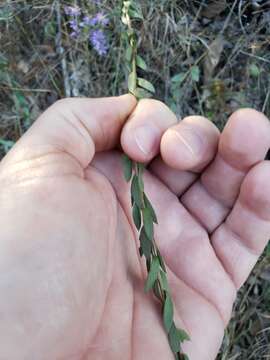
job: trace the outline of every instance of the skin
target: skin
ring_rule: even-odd
[[[222,134],[205,118],[194,116],[183,119],[180,123],[165,105],[155,100],[144,100],[139,103],[130,95],[101,99],[68,99],[59,101],[41,116],[0,163],[0,222],[1,226],[0,251],[0,360],[47,360],[51,359],[110,360],[173,359],[162,325],[159,305],[150,294],[144,294],[145,266],[138,253],[138,242],[131,218],[129,185],[123,180],[119,142],[127,154],[135,160],[148,163],[145,179],[146,191],[157,212],[159,224],[155,229],[155,238],[167,264],[169,280],[175,304],[175,318],[178,326],[183,327],[191,335],[191,340],[183,345],[191,360],[214,360],[221,344],[224,330],[229,320],[237,291],[246,279],[266,244],[270,231],[270,165],[264,158],[270,143],[270,124],[263,114],[251,109],[239,110],[231,116]]]

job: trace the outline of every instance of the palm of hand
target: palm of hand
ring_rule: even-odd
[[[15,266],[10,276],[17,285],[11,294],[16,300],[1,304],[3,313],[13,314],[9,320],[16,324],[19,314],[25,314],[22,320],[23,328],[10,333],[0,325],[0,335],[4,334],[4,354],[18,356],[14,348],[14,354],[10,352],[15,339],[19,349],[25,348],[25,360],[29,354],[42,354],[39,359],[150,359],[154,358],[171,359],[172,355],[160,320],[159,305],[142,291],[145,276],[144,265],[138,254],[135,233],[130,215],[129,187],[123,179],[119,152],[107,152],[96,155],[91,166],[84,170],[67,155],[61,152],[48,155],[45,161],[37,164],[43,175],[30,176],[22,182],[24,191],[15,183],[12,194],[16,199],[16,210],[11,207],[14,220],[20,230],[28,229],[30,219],[37,218],[37,225],[33,227],[29,243],[29,233],[23,231],[18,248],[19,260],[23,261],[31,254],[28,266]],[[214,359],[222,340],[224,327],[229,319],[237,287],[244,281],[266,241],[270,226],[266,220],[269,209],[269,201],[262,196],[260,190],[265,181],[266,164],[262,163],[249,172],[252,165],[263,159],[263,154],[268,146],[268,137],[255,156],[245,149],[232,157],[249,170],[237,170],[223,163],[219,157],[200,175],[199,164],[195,166],[197,174],[171,169],[168,165],[175,160],[170,154],[170,150],[165,138],[162,145],[164,162],[160,157],[154,160],[145,176],[146,191],[153,203],[160,223],[155,230],[156,240],[169,268],[169,279],[175,303],[175,316],[177,324],[187,330],[193,341],[184,344],[190,359]],[[210,141],[205,146],[210,147],[199,163],[208,163],[217,150]],[[23,334],[25,330],[35,339],[26,348]],[[26,220],[20,218],[29,200],[32,204],[31,209],[27,209]],[[18,307],[18,294],[23,291],[25,298]],[[11,229],[7,227],[7,238],[14,242]],[[224,173],[229,175],[225,186],[220,180]],[[259,132],[263,135],[266,124],[262,119]],[[5,255],[9,255],[12,263],[14,254],[8,249]],[[259,238],[254,238],[254,231],[260,228]],[[10,214],[5,212],[2,218],[7,219]],[[215,189],[215,197],[210,192]],[[242,183],[241,193],[237,198]]]

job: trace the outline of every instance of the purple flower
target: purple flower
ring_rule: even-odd
[[[92,19],[89,19],[89,24],[93,26],[97,25],[101,25],[104,26],[108,25],[109,21],[108,17],[103,13],[102,12],[98,12]]]
[[[65,14],[69,16],[79,16],[81,13],[81,11],[79,7],[66,6],[65,9]]]
[[[71,34],[69,35],[73,38],[77,38],[80,34],[80,29],[78,24],[77,19],[73,19],[69,21],[69,25],[72,30],[73,30]]]
[[[104,33],[101,29],[97,29],[90,32],[90,42],[93,47],[97,52],[99,55],[103,56],[107,54],[109,46],[107,40],[107,39]]]
[[[86,27],[91,25],[91,23],[92,19],[88,16],[84,16],[81,23],[80,24],[81,27]]]

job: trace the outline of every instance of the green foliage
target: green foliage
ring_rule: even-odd
[[[171,347],[172,352],[176,354],[177,353],[180,351],[180,345],[179,338],[178,334],[177,329],[174,323],[173,323],[171,327],[168,335],[170,347]]]
[[[169,292],[169,288],[166,272],[165,273],[162,269],[162,271],[160,271],[160,281],[161,287],[165,292]]]
[[[132,174],[132,160],[125,154],[123,154],[122,159],[123,167],[124,171],[124,175],[127,182],[129,182],[131,180]]]
[[[134,162],[134,167],[126,155],[123,162],[124,170],[124,175],[127,181],[131,181],[131,191],[132,215],[134,223],[139,233],[140,248],[139,249],[140,255],[145,257],[148,274],[145,286],[145,292],[152,290],[156,297],[162,303],[164,328],[168,336],[172,350],[176,355],[180,350],[180,344],[185,338],[178,333],[173,321],[173,304],[170,293],[165,264],[154,239],[154,223],[158,223],[157,217],[154,209],[149,199],[144,191],[144,184],[143,180],[144,164]],[[124,1],[122,11],[122,21],[127,27],[125,34],[127,45],[126,53],[125,57],[128,63],[129,68],[128,85],[129,92],[136,96],[138,100],[146,97],[150,97],[155,93],[155,89],[152,83],[144,78],[138,77],[137,73],[138,69],[145,71],[147,70],[147,65],[143,58],[138,53],[138,47],[137,35],[132,25],[134,20],[143,20],[141,9],[135,1]],[[195,68],[191,74],[194,81],[199,77],[198,70]],[[176,84],[180,82],[180,78],[175,77],[172,81]]]
[[[158,275],[160,270],[160,266],[159,261],[157,257],[153,257],[147,279],[145,286],[145,291],[147,292],[153,288],[155,282],[158,278]]]
[[[186,76],[186,74],[184,73],[179,73],[175,75],[171,78],[171,82],[175,85],[177,86],[181,85],[181,83],[185,80]]]
[[[151,214],[151,212],[149,208],[144,208],[142,209],[143,221],[146,234],[151,242],[153,239],[153,220]]]
[[[141,251],[141,255],[144,255],[146,259],[150,259],[151,258],[152,244],[152,243],[146,234],[144,227],[141,231],[139,239],[140,241]]]
[[[135,203],[140,209],[143,208],[143,200],[139,183],[139,179],[137,175],[134,175],[132,180],[131,187],[131,193],[132,199],[133,199]]]
[[[249,68],[249,72],[252,77],[257,78],[260,74],[261,71],[259,67],[254,63],[250,65]]]
[[[138,85],[151,93],[155,94],[155,89],[154,87],[149,81],[142,78],[138,78]]]
[[[169,293],[167,293],[163,311],[163,322],[167,333],[169,333],[171,327],[173,323],[173,315],[174,317],[173,305],[172,300]]]
[[[191,78],[194,82],[198,82],[200,78],[200,70],[198,66],[194,66],[191,68],[190,75],[191,73]]]
[[[5,152],[6,153],[11,149],[14,144],[14,141],[2,139],[0,139],[0,144],[3,148]]]
[[[147,71],[145,70],[147,70],[147,65],[145,61],[141,56],[137,55],[136,58],[136,65],[143,70]]]
[[[136,227],[138,231],[139,229],[140,231],[141,223],[141,213],[139,208],[136,203],[134,203],[132,211],[133,220]]]
[[[154,223],[158,224],[158,222],[156,214],[154,209],[153,208],[151,203],[145,193],[144,195],[144,199],[145,207],[149,209],[149,212],[152,219]]]
[[[137,99],[149,98],[153,97],[151,96],[153,95],[144,89],[140,88],[136,88],[133,94]]]

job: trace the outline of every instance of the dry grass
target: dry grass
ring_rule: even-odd
[[[208,116],[222,129],[229,115],[235,108],[250,106],[262,111],[270,116],[270,10],[267,6],[255,8],[254,1],[221,1],[217,2],[205,1],[150,0],[142,2],[146,21],[141,26],[141,51],[150,66],[148,77],[156,86],[158,98],[164,101],[181,117],[191,114],[198,113]],[[119,17],[120,1],[107,0],[101,1],[104,11],[110,15],[110,25],[108,29],[111,47],[108,55],[102,59],[84,42],[77,42],[70,39],[66,19],[63,12],[63,6],[72,2],[62,2],[57,23],[57,1],[49,0],[45,1],[7,0],[0,5],[0,139],[1,155],[5,153],[42,111],[57,99],[71,92],[71,96],[102,96],[119,94],[126,91],[126,75]],[[249,360],[270,359],[270,269],[270,250],[262,258],[251,276],[240,292],[232,320],[226,333],[222,354],[218,355],[218,360]],[[77,0],[77,4],[90,14],[96,11],[92,1]]]

